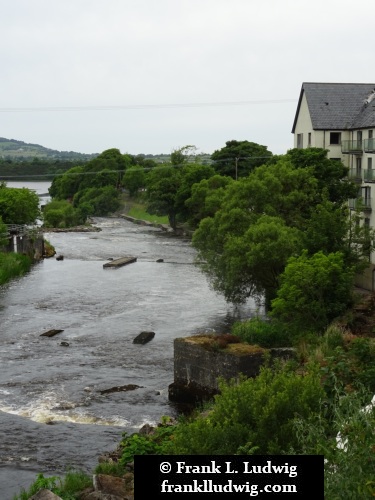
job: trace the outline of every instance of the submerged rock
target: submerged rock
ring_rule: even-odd
[[[139,386],[134,384],[130,384],[122,386],[117,386],[107,389],[99,391],[99,392],[101,395],[106,394],[117,392],[124,392],[134,390],[139,388],[143,388],[143,386]]]
[[[134,344],[144,344],[150,341],[154,338],[155,334],[155,332],[149,331],[144,331],[140,333],[133,341]]]
[[[52,337],[59,333],[63,332],[65,330],[59,329],[51,329],[41,334],[40,336],[43,336]]]

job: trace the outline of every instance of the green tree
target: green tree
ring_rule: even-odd
[[[233,177],[235,179],[246,176],[257,167],[267,163],[272,156],[272,152],[268,151],[267,146],[260,145],[256,143],[247,141],[248,140],[242,141],[231,140],[226,142],[226,146],[219,150],[214,151],[210,158],[215,161],[213,165],[217,173]]]
[[[123,186],[129,191],[130,196],[135,196],[139,190],[145,187],[146,181],[146,175],[143,167],[136,165],[128,168],[125,173],[122,182]]]
[[[162,216],[167,215],[171,227],[175,230],[177,226],[177,217],[176,198],[181,180],[181,171],[171,166],[156,167],[148,173],[146,181],[148,205],[148,213]]]
[[[203,179],[198,183],[193,184],[191,187],[191,196],[185,202],[189,215],[189,222],[193,227],[197,227],[202,219],[209,217],[213,217],[220,208],[224,197],[226,188],[234,180],[228,176],[223,176],[216,174],[207,179]]]
[[[49,227],[58,227],[63,228],[75,226],[84,222],[86,220],[81,218],[81,213],[76,210],[67,200],[53,200],[45,205],[43,213],[44,217],[44,226]]]
[[[354,278],[354,268],[347,267],[342,253],[338,252],[326,255],[321,251],[310,256],[305,249],[300,256],[290,258],[284,272],[280,278],[281,284],[276,297],[272,302],[272,316],[277,318],[303,331],[311,329],[318,331],[323,331],[331,321],[344,312],[352,304],[352,293]]]
[[[195,159],[196,153],[197,148],[193,145],[186,145],[186,146],[173,150],[171,154],[171,164],[174,166],[181,166],[185,163],[191,158]]]
[[[26,188],[16,188],[0,187],[0,212],[2,219],[5,224],[18,224],[22,225],[33,224],[40,215],[38,195],[32,191]]]
[[[327,158],[328,150],[320,148],[314,148],[300,149],[296,148],[288,151],[286,156],[295,168],[307,168],[312,169],[313,174],[318,183],[318,193],[326,192],[330,201],[340,204],[344,203],[350,198],[356,198],[358,188],[356,184],[348,178],[348,168],[340,161]]]
[[[73,200],[73,207],[80,209],[81,205],[82,207],[81,213],[90,213],[91,209],[88,207],[92,207],[92,215],[104,216],[116,211],[120,206],[118,190],[114,186],[109,185],[102,187],[91,187],[77,193]]]
[[[211,178],[215,173],[214,169],[210,166],[193,163],[188,163],[183,166],[181,173],[180,182],[176,195],[176,201],[175,205],[179,221],[185,222],[191,220],[189,207],[187,201],[191,197],[193,186],[198,184],[203,180]]]

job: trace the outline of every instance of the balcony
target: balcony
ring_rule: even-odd
[[[375,182],[375,170],[369,169],[368,169],[364,171],[364,182],[371,183],[371,182]]]
[[[341,144],[341,149],[342,153],[347,154],[359,154],[359,155],[363,153],[363,141],[361,140],[343,140]]]
[[[353,181],[358,183],[362,183],[362,170],[357,168],[350,168],[348,174],[349,179]]]
[[[368,153],[375,153],[375,138],[364,139],[364,151]]]
[[[355,199],[350,199],[348,200],[349,204],[349,208],[352,210],[358,210],[366,212],[371,211],[372,211],[372,207],[371,198],[353,198]]]

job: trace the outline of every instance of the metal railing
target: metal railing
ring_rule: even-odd
[[[38,233],[40,232],[38,227],[36,226],[32,226],[13,224],[5,224],[6,228],[7,226],[7,231],[6,236],[17,235],[21,236],[33,234]]]

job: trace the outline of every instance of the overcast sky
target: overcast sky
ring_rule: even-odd
[[[0,36],[0,136],[39,144],[56,150],[97,153],[110,148],[118,148],[123,153],[169,153],[174,149],[190,144],[207,153],[224,147],[227,140],[248,140],[265,145],[274,153],[285,153],[293,144],[291,130],[302,81],[371,83],[375,81],[373,61],[374,2],[367,0],[157,0],[0,0],[2,22]]]

